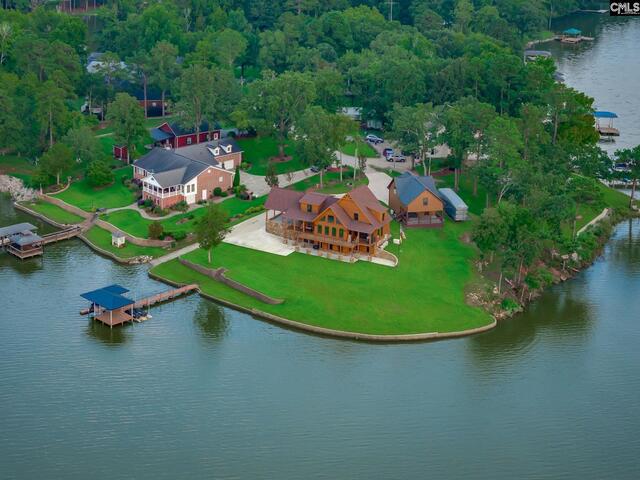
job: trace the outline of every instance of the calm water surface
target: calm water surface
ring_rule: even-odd
[[[601,259],[572,281],[550,289],[528,312],[485,334],[455,341],[401,345],[373,345],[325,339],[283,329],[192,296],[154,309],[152,321],[111,330],[78,315],[82,292],[118,281],[139,296],[168,288],[148,278],[144,266],[124,267],[96,255],[77,239],[50,246],[41,259],[20,262],[0,253],[0,478],[217,478],[322,479],[433,478],[521,478],[640,479],[640,221],[621,223]],[[0,226],[27,219],[14,211],[6,200],[0,200]]]
[[[566,84],[595,98],[594,107],[599,110],[613,111],[620,117],[614,121],[614,126],[620,130],[621,134],[614,143],[601,143],[602,147],[612,154],[617,149],[634,147],[640,143],[640,17],[611,17],[607,15],[585,13],[565,17],[554,22],[553,29],[559,31],[574,27],[582,30],[583,35],[595,37],[595,41],[571,45],[554,42],[541,44],[539,48],[550,50],[557,62],[558,70],[565,75]]]

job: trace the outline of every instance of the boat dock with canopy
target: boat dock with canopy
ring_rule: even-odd
[[[618,129],[613,127],[613,120],[619,116],[616,113],[608,111],[595,111],[593,114],[595,118],[596,128],[600,134],[602,140],[613,140],[613,137],[621,135]]]

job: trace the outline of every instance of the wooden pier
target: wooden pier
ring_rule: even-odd
[[[93,318],[111,327],[129,322],[140,322],[149,318],[145,311],[152,306],[189,294],[199,289],[198,284],[191,284],[149,296],[139,300],[135,301],[123,296],[129,290],[118,285],[112,285],[80,295],[91,302],[91,306],[80,311],[81,316],[91,314]]]
[[[181,296],[197,291],[199,288],[197,284],[190,284],[178,288],[156,294],[137,301],[134,304],[134,308],[147,308],[157,304],[169,301]]]

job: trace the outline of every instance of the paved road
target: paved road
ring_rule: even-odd
[[[369,181],[369,187],[378,200],[388,205],[388,191],[387,187],[392,179],[390,176],[383,172],[375,171],[371,170],[366,172],[366,175]]]

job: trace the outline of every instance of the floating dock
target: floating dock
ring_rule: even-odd
[[[91,302],[91,306],[80,311],[80,315],[91,315],[93,319],[97,320],[111,327],[129,322],[138,322],[146,320],[149,316],[147,312],[150,307],[179,297],[197,291],[199,287],[195,284],[187,285],[149,296],[135,301],[123,295],[130,290],[117,284],[113,284],[106,287],[81,294],[82,297]]]

